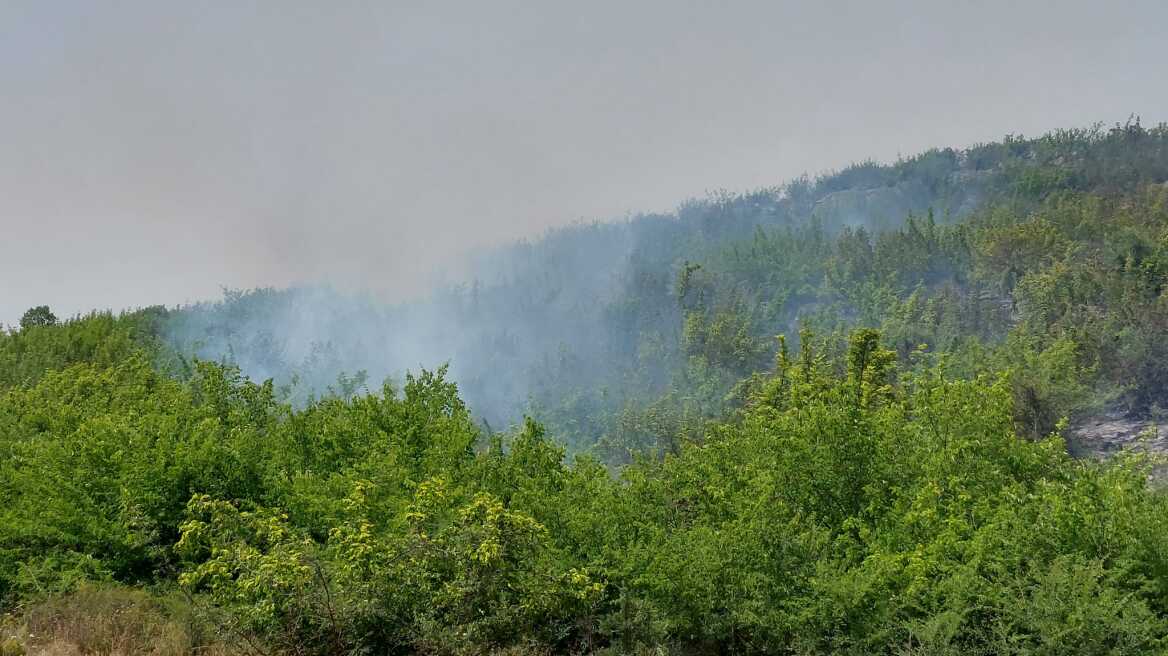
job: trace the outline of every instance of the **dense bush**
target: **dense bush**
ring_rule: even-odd
[[[1011,377],[952,378],[940,364],[901,371],[874,331],[863,331],[844,348],[814,349],[809,335],[796,355],[781,354],[774,372],[747,382],[740,411],[661,459],[639,459],[614,478],[601,463],[585,458],[566,464],[563,453],[533,421],[509,435],[481,435],[442,373],[413,377],[402,391],[320,400],[297,410],[219,365],[201,364],[189,382],[168,379],[136,359],[108,369],[80,364],[2,396],[5,450],[0,537],[7,599],[32,599],[76,589],[86,580],[177,586],[189,593],[202,623],[219,628],[218,640],[290,653],[416,652],[467,653],[508,648],[559,652],[667,648],[764,653],[1145,653],[1166,637],[1167,507],[1135,459],[1104,466],[1071,460],[1060,439],[1020,440],[1015,436]]]

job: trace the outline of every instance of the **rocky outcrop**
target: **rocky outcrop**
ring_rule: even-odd
[[[1168,430],[1151,420],[1118,415],[1103,415],[1085,419],[1075,423],[1064,432],[1068,450],[1074,457],[1103,460],[1125,451],[1135,451],[1164,457],[1165,462],[1156,463],[1151,476],[1161,484],[1168,482]]]
[[[1151,452],[1168,453],[1168,431],[1162,430],[1153,421],[1120,416],[1098,416],[1081,421],[1068,428],[1065,435],[1070,453],[1077,457],[1107,457],[1126,449],[1136,449]]]

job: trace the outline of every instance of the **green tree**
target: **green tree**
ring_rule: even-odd
[[[42,305],[31,308],[24,313],[20,320],[20,329],[27,330],[34,327],[51,326],[57,324],[57,318],[51,311],[48,305]]]

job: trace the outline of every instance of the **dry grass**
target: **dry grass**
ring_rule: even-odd
[[[0,656],[228,656],[237,652],[221,644],[212,643],[179,600],[156,597],[137,589],[92,586],[82,588],[69,595],[47,600],[28,607],[21,615],[8,623],[0,637]]]

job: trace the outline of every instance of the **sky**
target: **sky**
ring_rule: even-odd
[[[472,250],[527,237],[577,220],[618,219],[640,211],[664,211],[715,189],[749,190],[871,159],[887,161],[934,146],[964,146],[1000,138],[1141,116],[1145,126],[1168,120],[1168,2],[1046,2],[719,2],[592,0],[588,2],[102,1],[6,0],[0,3],[0,323],[12,325],[30,305],[48,304],[60,315],[216,298],[222,289],[324,282],[398,299],[417,294]]]

